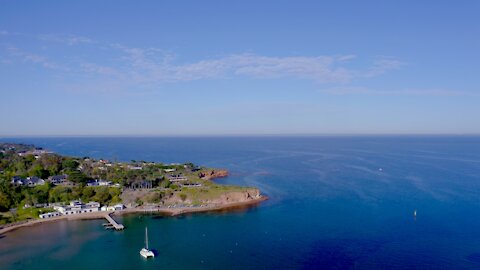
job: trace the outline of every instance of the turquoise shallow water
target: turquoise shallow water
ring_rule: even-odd
[[[272,199],[256,207],[229,212],[186,215],[181,217],[143,216],[128,216],[117,218],[128,228],[122,232],[103,231],[100,220],[71,222],[58,222],[15,231],[0,238],[0,269],[53,269],[63,267],[68,261],[70,269],[235,269],[480,269],[480,137],[316,137],[170,138],[15,138],[7,141],[33,143],[64,154],[121,160],[148,160],[168,162],[192,162],[202,165],[228,168],[233,174],[220,182],[257,186]],[[150,245],[159,252],[157,258],[146,261],[137,254],[142,246],[145,225],[149,228]],[[415,208],[418,213],[417,218],[412,217]]]

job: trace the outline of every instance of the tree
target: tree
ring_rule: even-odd
[[[66,159],[62,162],[62,166],[65,170],[69,171],[73,171],[77,169],[79,165],[79,164],[76,160],[72,159]]]
[[[87,182],[88,178],[88,177],[81,172],[77,170],[73,170],[68,172],[68,180],[75,183],[83,183],[83,184]]]
[[[45,154],[40,157],[37,161],[40,165],[41,164],[44,169],[48,171],[50,175],[55,175],[59,174],[61,169],[62,163],[62,159],[59,155],[53,154]]]
[[[36,176],[42,179],[45,179],[49,176],[49,172],[43,168],[40,164],[35,164],[29,171],[29,175],[32,176]]]
[[[11,197],[7,194],[2,191],[0,191],[0,212],[4,212],[9,210],[13,203]]]
[[[91,198],[95,196],[95,192],[94,188],[90,187],[87,187],[83,189],[82,197],[87,200],[91,200]]]
[[[96,190],[95,195],[92,199],[103,204],[106,204],[112,197],[110,193],[109,192],[108,187],[101,187]]]

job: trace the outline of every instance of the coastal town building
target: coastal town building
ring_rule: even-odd
[[[112,184],[112,182],[111,181],[95,179],[96,180],[91,180],[87,182],[87,186],[111,186]]]
[[[56,175],[54,176],[50,176],[48,179],[49,182],[55,185],[65,184],[67,181],[68,176],[66,175]]]
[[[181,182],[186,181],[189,179],[181,174],[172,174],[167,177],[169,181],[173,183],[177,182]]]
[[[115,204],[117,205],[109,206],[103,206],[101,207],[101,211],[119,211],[125,209],[125,206],[122,204]]]
[[[144,168],[140,166],[127,165],[127,169],[132,170],[141,170]]]
[[[86,204],[84,204],[80,201],[71,201],[69,205],[67,206],[55,206],[54,209],[59,212],[63,215],[70,215],[84,213],[98,212],[100,208],[100,204],[97,202],[90,202]]]
[[[61,216],[61,213],[59,212],[51,212],[49,213],[41,214],[38,216],[42,219],[54,217]]]
[[[180,185],[183,187],[202,187],[202,184],[198,183],[184,183]]]
[[[43,219],[53,217],[65,215],[73,215],[85,213],[90,213],[102,211],[117,211],[125,209],[125,206],[122,204],[118,204],[111,206],[103,206],[101,207],[100,203],[91,201],[93,202],[83,203],[77,199],[76,201],[72,201],[67,205],[61,205],[57,204],[53,205],[54,212],[40,214],[39,217]],[[48,208],[48,205],[43,206]]]
[[[34,155],[36,159],[40,158],[38,157],[45,154],[49,154],[53,153],[53,152],[42,149],[33,149],[35,150],[27,151],[21,151],[17,153],[18,155],[24,157],[22,156]]]
[[[32,187],[33,186],[41,185],[45,184],[45,180],[35,176],[31,177],[27,177],[25,180],[24,178],[17,176],[13,176],[11,182],[13,185],[28,186]]]

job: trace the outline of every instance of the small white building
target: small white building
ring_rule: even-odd
[[[126,208],[123,204],[115,204],[117,205],[109,206],[104,206],[101,208],[103,212],[104,211],[118,211],[122,210]]]
[[[84,205],[86,206],[84,207],[89,208],[98,208],[100,207],[100,203],[96,202],[90,202]]]
[[[116,211],[118,210],[122,210],[126,208],[125,207],[123,204],[117,204],[113,206]]]
[[[58,212],[52,212],[48,213],[41,214],[38,216],[42,219],[54,217],[60,216],[62,214]]]
[[[113,182],[105,180],[101,180],[95,179],[97,180],[93,180],[89,182],[87,182],[87,186],[111,186]]]

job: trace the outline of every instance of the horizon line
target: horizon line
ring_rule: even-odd
[[[359,136],[357,137],[380,136],[403,136],[407,137],[414,136],[480,136],[480,133],[257,133],[251,133],[247,134],[76,134],[72,135],[60,134],[51,134],[49,135],[41,134],[23,135],[25,134],[7,135],[0,135],[0,139],[9,138],[109,138],[113,137],[118,138],[158,138],[165,137],[163,138],[182,137],[348,137]]]

